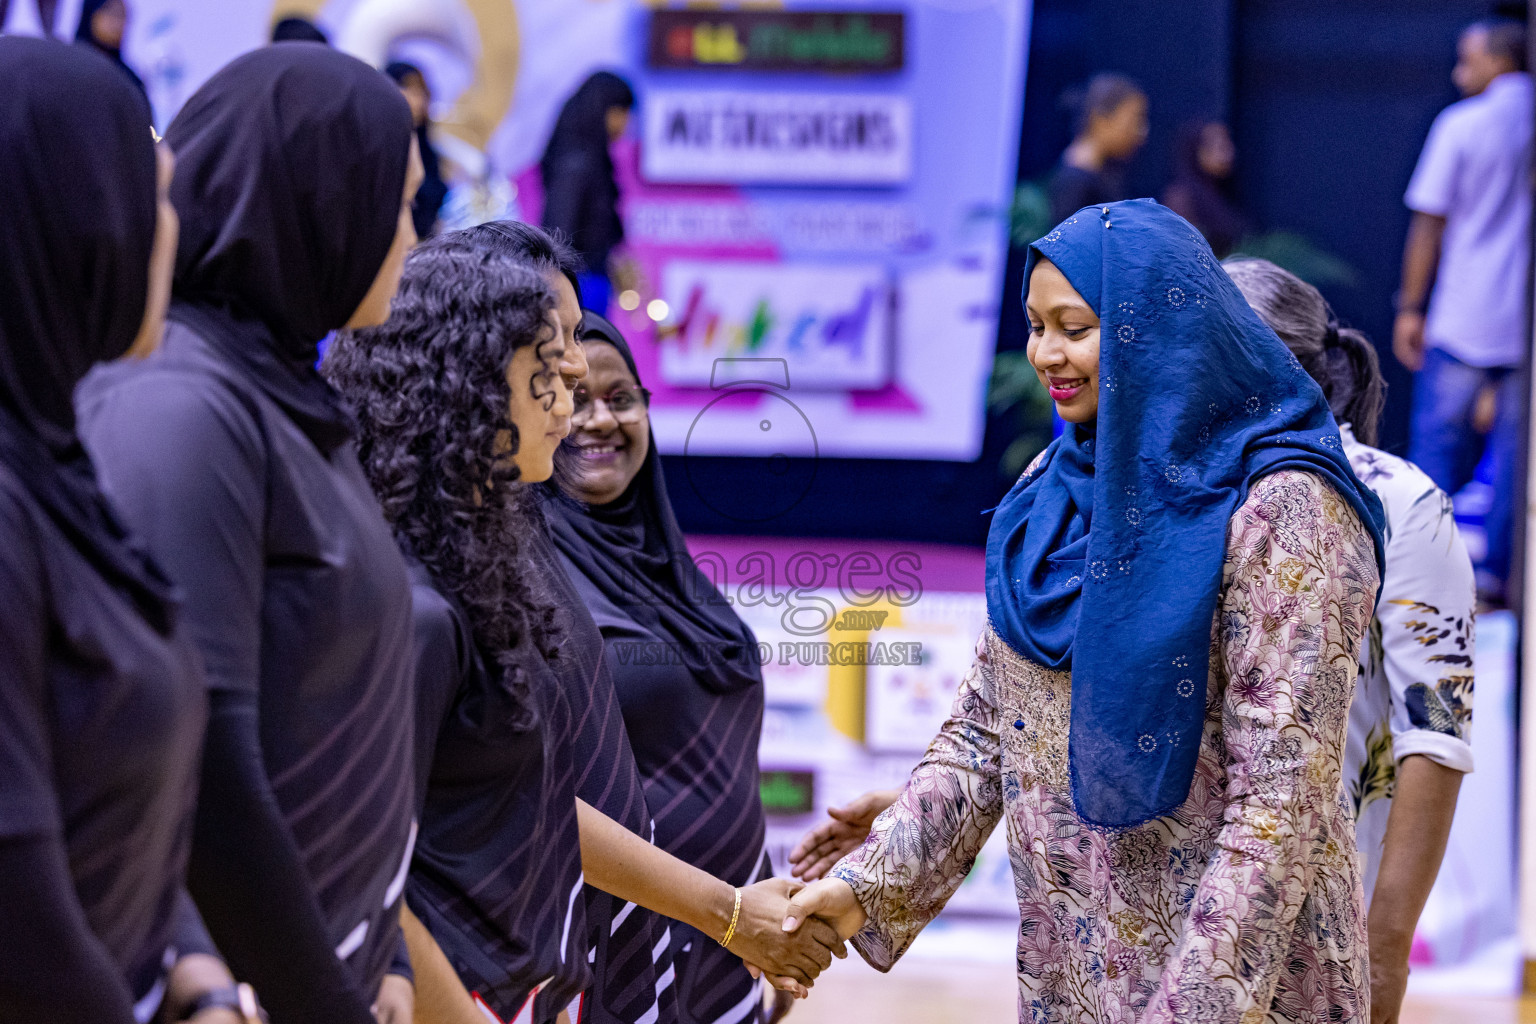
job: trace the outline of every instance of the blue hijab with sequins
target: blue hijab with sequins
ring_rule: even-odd
[[[1281,470],[1305,470],[1321,476],[1355,509],[1382,551],[1383,506],[1350,470],[1334,419],[1319,387],[1248,305],[1198,232],[1179,216],[1149,199],[1082,209],[1029,248],[1024,281],[1042,258],[1053,262],[1101,318],[1097,423],[1070,425],[997,507],[987,543],[987,599],[992,628],[1018,654],[1045,667],[1071,670],[1070,768],[1074,807],[1085,820],[1106,827],[1129,827],[1174,811],[1188,796],[1202,734],[1212,626],[1221,584],[1228,524],[1256,479]]]

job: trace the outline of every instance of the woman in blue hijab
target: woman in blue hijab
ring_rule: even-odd
[[[1375,604],[1380,574],[1382,506],[1351,472],[1323,393],[1245,302],[1195,228],[1165,208],[1144,199],[1081,210],[1031,246],[1026,266],[1029,357],[1068,425],[997,507],[986,550],[989,623],[947,722],[893,805],[878,818],[865,842],[792,902],[790,928],[812,913],[831,918],[874,967],[887,970],[959,886],[993,827],[1005,817],[1022,922],[1017,953],[1021,1022],[1367,1020],[1370,1014],[1364,912],[1351,815],[1342,798],[1341,764],[1359,644]]]

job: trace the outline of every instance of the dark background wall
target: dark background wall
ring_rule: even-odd
[[[1019,181],[1036,180],[1049,173],[1070,138],[1069,119],[1059,96],[1097,71],[1120,71],[1142,82],[1151,99],[1151,137],[1127,175],[1135,194],[1157,196],[1170,175],[1173,135],[1186,119],[1215,116],[1229,121],[1238,150],[1237,188],[1242,205],[1262,229],[1294,231],[1351,265],[1357,282],[1323,289],[1342,320],[1368,332],[1381,350],[1390,388],[1382,445],[1399,452],[1404,448],[1411,381],[1390,356],[1391,309],[1408,217],[1401,198],[1431,120],[1456,94],[1449,80],[1457,35],[1468,22],[1496,13],[1524,15],[1524,4],[1469,0],[1035,0],[1018,167]],[[989,419],[982,456],[974,463],[891,460],[821,459],[807,496],[788,512],[766,522],[746,524],[720,517],[702,498],[713,492],[758,497],[765,507],[776,505],[782,477],[761,459],[690,457],[685,473],[681,455],[666,457],[671,492],[682,526],[690,532],[886,538],[965,544],[983,544],[990,510],[1011,483],[997,468],[1012,435],[1012,422]],[[1027,331],[1020,305],[1022,252],[1013,252],[1005,275],[998,351],[1023,348]]]

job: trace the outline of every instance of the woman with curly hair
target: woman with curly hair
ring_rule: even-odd
[[[327,354],[325,370],[356,411],[361,460],[412,567],[418,656],[418,773],[423,794],[420,834],[406,899],[447,959],[414,954],[420,1014],[430,1020],[480,1022],[482,1007],[504,1020],[552,1021],[590,981],[582,876],[608,891],[731,939],[734,952],[805,985],[826,966],[836,941],[828,927],[802,941],[786,937],[773,919],[785,895],[737,890],[668,856],[577,798],[576,718],[588,708],[552,671],[565,657],[563,627],[546,595],[529,582],[540,577],[527,540],[540,534],[519,484],[548,480],[573,407],[560,367],[565,360],[562,316],[549,283],[534,270],[485,254],[434,243],[411,255],[390,320],[381,327],[340,335]],[[669,978],[647,978],[651,1020],[672,1020]],[[579,1003],[575,1015],[586,1021],[595,1016]]]
[[[561,342],[552,294],[535,272],[454,253],[420,251],[410,258],[390,320],[380,328],[340,334],[327,353],[324,369],[355,410],[360,429],[359,454],[407,561],[412,581],[417,657],[417,761],[421,827],[406,890],[408,905],[439,946],[462,984],[436,984],[439,974],[412,943],[418,982],[417,1014],[431,1020],[484,1020],[471,999],[505,1020],[551,1021],[591,980],[584,951],[570,936],[583,934],[581,866],[569,729],[570,709],[546,676],[555,633],[551,612],[532,592],[522,564],[522,479],[544,477],[570,413],[570,398],[558,373]]]
[[[553,602],[560,608],[563,644],[554,671],[572,706],[581,708],[572,738],[577,768],[577,796],[643,840],[652,838],[652,820],[636,759],[628,737],[600,632],[560,564],[542,513],[537,513],[525,539],[530,572],[542,580]],[[655,1008],[671,1005],[671,994],[664,982],[671,968],[669,923],[657,915],[593,886],[589,877],[585,892],[588,952],[595,979],[584,1005],[592,1024],[624,1024],[642,1019]],[[578,332],[583,316],[579,278],[581,259],[561,236],[549,234],[537,226],[515,221],[495,221],[440,236],[430,243],[433,249],[450,249],[508,261],[539,273],[556,297],[565,354],[561,368],[573,387],[589,372]]]

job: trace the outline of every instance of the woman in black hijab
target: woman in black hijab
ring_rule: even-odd
[[[142,80],[123,59],[121,49],[127,28],[128,9],[124,0],[84,0],[76,36],[77,43],[82,43],[102,54],[115,63],[121,72],[127,76],[139,91],[148,96]]]
[[[608,147],[625,132],[636,99],[630,86],[618,76],[604,70],[591,75],[561,109],[540,164],[544,192],[543,227],[568,237],[586,264],[582,285],[586,306],[603,312],[608,308],[610,255],[623,239],[624,231],[617,207],[620,196]]]
[[[186,618],[207,666],[212,704],[188,884],[230,965],[255,982],[277,1021],[353,1024],[384,1022],[409,1021],[411,998],[399,927],[400,897],[413,840],[411,606],[406,569],[356,459],[350,416],[315,368],[318,342],[331,330],[383,322],[413,235],[409,205],[421,178],[407,105],[389,79],[353,58],[316,44],[294,43],[254,51],[227,65],[191,97],[166,133],[180,166],[171,194],[182,224],[169,326],[162,352],[139,366],[116,366],[85,383],[79,401],[84,436],[113,501],[187,593]]]
[[[567,572],[601,631],[629,739],[643,780],[658,847],[733,885],[747,885],[773,873],[764,849],[765,827],[757,757],[765,696],[754,636],[693,561],[672,511],[647,414],[647,399],[628,345],[612,323],[589,310],[584,311],[583,338],[589,368],[587,379],[577,387],[571,434],[562,447],[562,494],[547,503],[553,538]],[[757,1010],[738,1016],[757,989],[741,961],[693,928],[679,924],[671,930],[680,1020],[688,1024],[757,1019]]]
[[[1161,202],[1192,223],[1204,236],[1218,258],[1225,258],[1243,238],[1250,225],[1235,201],[1232,177],[1236,153],[1229,129],[1220,121],[1194,121],[1181,126],[1175,146],[1175,172]]]
[[[178,225],[167,196],[174,160],[151,143],[149,106],[108,62],[93,54],[49,41],[0,37],[0,62],[15,79],[0,99],[0,174],[9,185],[0,204],[0,464],[0,801],[0,949],[0,1019],[35,1024],[130,1024],[163,1010],[174,1020],[202,1006],[197,1022],[234,1022],[228,973],[213,956],[183,887],[206,707],[197,656],[165,577],[121,528],[76,437],[71,393],[93,364],[152,351],[163,327]]]
[[[447,193],[447,186],[441,175],[439,158],[429,136],[431,94],[424,75],[416,65],[396,60],[385,67],[385,72],[398,86],[410,105],[417,142],[423,165],[424,179],[414,198],[413,215],[415,229],[419,238],[426,238],[435,234],[438,218]]]

